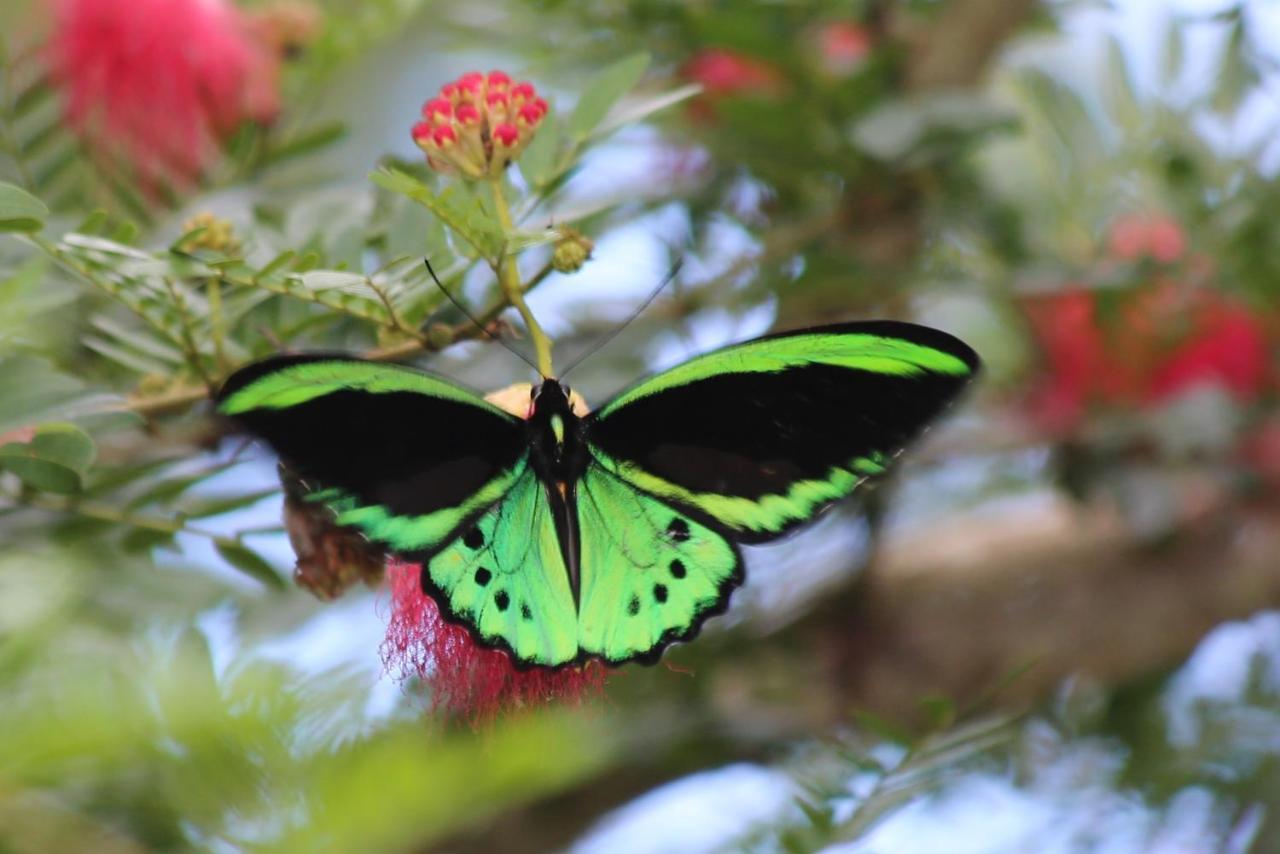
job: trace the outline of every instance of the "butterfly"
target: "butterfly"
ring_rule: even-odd
[[[656,661],[668,644],[693,638],[708,618],[723,611],[744,577],[740,545],[774,541],[888,468],[893,458],[954,400],[980,369],[975,351],[949,334],[907,322],[875,321],[823,326],[762,337],[702,355],[633,385],[589,415],[575,414],[567,384],[548,377],[532,389],[527,419],[517,418],[450,380],[418,370],[330,354],[284,355],[254,363],[231,375],[217,394],[216,408],[239,428],[266,441],[307,487],[307,499],[328,508],[338,525],[349,527],[391,554],[421,565],[422,590],[434,598],[445,617],[467,627],[480,645],[505,650],[517,666],[558,667],[598,659],[610,664]]]

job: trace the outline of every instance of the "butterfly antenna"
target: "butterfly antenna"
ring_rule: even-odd
[[[490,332],[487,326],[475,317],[443,284],[435,273],[428,259],[424,257],[424,263],[432,279],[443,294],[449,301],[456,308],[483,334],[490,339],[499,344],[516,356],[536,371],[538,370],[537,366],[524,355],[515,349],[503,338]]]
[[[680,271],[684,260],[680,257],[673,265],[670,270],[655,289],[649,295],[625,320],[605,336],[576,358],[567,368],[560,372],[560,378],[562,378],[584,361],[609,343],[648,308],[649,306],[676,277]]]

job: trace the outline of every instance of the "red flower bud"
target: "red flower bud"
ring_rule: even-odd
[[[519,137],[519,131],[515,125],[508,123],[503,123],[495,127],[493,131],[493,138],[500,144],[507,147],[511,147],[515,145]]]
[[[457,132],[450,125],[444,125],[435,128],[431,136],[433,143],[443,148],[448,146],[456,142],[458,138]]]
[[[536,105],[531,103],[523,106],[518,113],[518,121],[528,126],[536,125],[542,117],[543,113]]]
[[[510,85],[510,76],[499,70],[495,70],[490,72],[487,79],[488,86],[489,90],[504,89]]]
[[[412,138],[418,142],[424,142],[431,137],[432,130],[432,126],[426,122],[417,122],[412,129]]]
[[[507,94],[503,92],[489,92],[486,97],[486,104],[491,109],[506,109],[509,104],[509,99]]]
[[[484,81],[483,75],[478,72],[471,72],[460,77],[457,82],[457,86],[459,95],[464,98],[473,98],[478,97],[483,87]]]
[[[510,94],[513,100],[517,99],[526,101],[531,100],[536,96],[536,91],[532,84],[527,82],[523,82],[511,87]]]
[[[423,115],[429,120],[435,122],[441,122],[446,121],[452,116],[453,110],[453,106],[451,101],[445,98],[435,98],[424,104],[422,111]]]
[[[469,127],[478,123],[481,115],[479,109],[473,104],[465,102],[459,104],[454,113],[456,120],[465,127]]]

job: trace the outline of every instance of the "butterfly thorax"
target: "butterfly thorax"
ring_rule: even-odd
[[[527,424],[531,461],[535,472],[543,483],[560,489],[569,488],[580,478],[588,462],[588,454],[585,442],[583,420],[574,413],[570,403],[567,389],[556,380],[549,379],[533,389],[533,410]]]

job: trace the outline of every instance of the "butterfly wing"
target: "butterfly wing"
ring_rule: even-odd
[[[590,417],[587,430],[592,454],[601,467],[628,484],[723,528],[733,539],[744,542],[765,542],[808,520],[832,502],[849,494],[864,478],[882,473],[893,457],[954,399],[978,371],[979,359],[969,347],[946,333],[907,323],[882,321],[829,326],[765,337],[701,356],[631,387]]]
[[[635,488],[597,464],[591,464],[580,481],[577,492],[581,546],[581,590],[578,617],[579,644],[583,652],[616,664],[631,660],[655,661],[668,643],[693,637],[707,618],[724,610],[731,590],[743,581],[741,558],[735,545],[716,529]]]
[[[336,523],[350,526],[392,551],[422,559],[443,547],[511,489],[527,471],[526,439],[522,422],[454,383],[416,370],[343,357],[310,355],[279,357],[256,363],[230,376],[216,398],[217,409],[244,430],[265,440],[310,489],[309,497],[334,509]]]
[[[552,514],[541,483],[530,469],[525,468],[504,497],[476,520],[475,524],[423,564],[423,586],[454,620],[467,625],[482,644],[506,649],[518,665],[555,666],[571,662],[579,656],[578,621]]]

